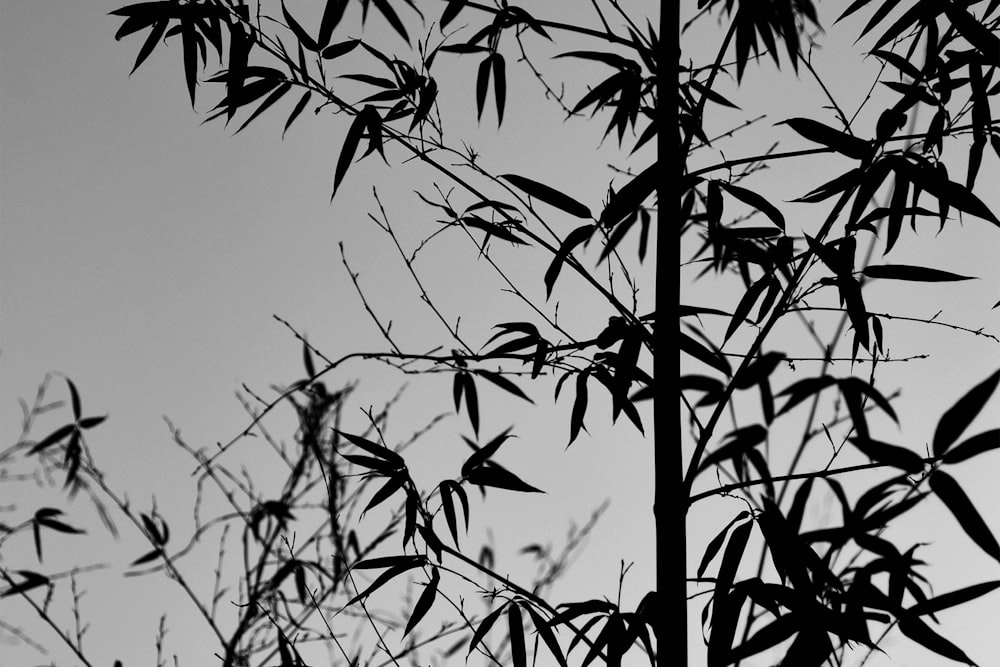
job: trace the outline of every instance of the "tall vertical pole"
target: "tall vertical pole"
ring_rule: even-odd
[[[679,133],[678,110],[680,35],[679,0],[661,0],[657,62],[657,159],[659,168],[657,190],[656,273],[656,303],[654,371],[656,391],[654,399],[654,512],[656,536],[656,587],[659,610],[656,616],[657,664],[685,667],[688,663],[687,638],[686,533],[686,514],[688,501],[683,477],[685,468],[681,444],[682,427],[676,385],[680,376],[680,355],[670,331],[679,325],[680,281],[679,268],[680,250],[679,215],[684,159]]]

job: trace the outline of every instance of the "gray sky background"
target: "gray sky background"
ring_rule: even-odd
[[[80,387],[86,412],[112,416],[90,439],[111,483],[144,510],[153,497],[181,533],[192,502],[191,462],[171,441],[161,415],[168,415],[193,445],[207,447],[236,435],[248,419],[232,393],[244,382],[263,396],[269,384],[294,381],[301,373],[300,345],[271,314],[288,319],[328,356],[385,348],[348,280],[336,244],[342,240],[372,304],[410,351],[422,351],[444,339],[386,237],[365,217],[374,207],[370,185],[377,184],[391,220],[411,248],[426,232],[431,214],[411,193],[428,179],[390,150],[391,171],[372,158],[353,167],[333,205],[328,204],[333,170],[347,123],[342,118],[306,112],[281,142],[281,110],[237,135],[191,112],[181,74],[179,44],[158,50],[134,76],[127,77],[141,38],[114,43],[118,21],[105,15],[121,1],[3,0],[0,4],[0,422],[7,445],[19,432],[18,396],[30,399],[46,372],[64,373]],[[588,421],[592,434],[564,452],[569,404],[565,398],[548,417],[551,393],[534,395],[542,409],[520,415],[519,406],[483,388],[484,435],[501,431],[516,417],[521,435],[502,460],[548,494],[542,499],[491,495],[492,506],[474,508],[510,558],[527,542],[560,540],[570,519],[580,521],[607,496],[612,506],[556,601],[615,594],[619,560],[635,561],[623,597],[636,602],[652,582],[649,449],[627,423],[608,429],[597,410]],[[531,147],[527,157],[494,130],[490,111],[483,131],[475,134],[472,68],[454,68],[454,89],[444,91],[453,138],[472,136],[490,168],[545,180],[596,208],[609,178],[599,147],[602,123],[571,122],[556,134],[560,114],[542,100],[537,82],[513,76],[505,128],[521,128],[517,145]],[[935,237],[930,222],[916,239],[904,232],[894,262],[920,264],[985,277],[950,293],[946,287],[871,291],[869,307],[927,318],[943,308],[941,320],[998,332],[996,260],[1000,231],[969,218]],[[921,451],[942,411],[998,364],[997,344],[948,330],[894,323],[886,330],[900,356],[932,350],[932,359],[887,369],[883,387],[905,386],[898,409],[906,431],[883,438]],[[94,575],[83,609],[93,622],[89,644],[101,665],[121,656],[127,665],[149,662],[159,613],[170,612],[166,651],[181,655],[181,664],[201,664],[189,638],[201,631],[181,596],[165,582],[120,578],[118,571]],[[446,242],[432,246],[421,260],[429,293],[471,340],[483,342],[495,322],[528,319],[528,314],[476,257],[472,246]],[[815,85],[804,79],[790,88],[789,73],[768,66],[739,97],[747,112],[771,115],[746,136],[746,155],[768,147],[774,122],[798,115],[824,118]],[[930,502],[920,515],[937,541],[923,556],[947,562],[948,571],[933,571],[944,590],[1000,576],[996,565],[977,552],[946,512]],[[869,86],[872,67],[849,53],[858,22],[831,29],[829,50],[815,57],[835,93],[853,110]],[[996,597],[944,615],[945,633],[986,664],[995,656]],[[397,440],[452,405],[446,380],[415,380],[392,422]],[[374,363],[347,366],[332,383],[361,379],[353,420],[364,423],[360,408],[384,403],[406,379]],[[752,183],[774,183],[776,197],[787,201],[813,187],[835,164],[824,158],[766,172]],[[996,533],[1000,528],[995,478],[1000,462],[989,458],[983,467],[958,473]],[[722,500],[693,513],[692,561],[739,503]],[[468,431],[464,417],[451,420],[420,462],[428,485],[436,483],[435,464],[462,448],[454,433]],[[603,322],[608,313],[592,313],[585,293],[568,278],[558,289],[561,322]],[[873,659],[869,665],[934,665],[929,654],[898,637],[888,639],[894,660]],[[539,296],[543,257],[506,255],[527,289]],[[145,550],[131,536],[107,551],[118,568]],[[987,154],[979,182],[995,183],[999,173],[995,156]],[[54,537],[54,554],[79,562],[80,552],[57,553],[77,543]],[[204,85],[199,110],[206,110],[220,92]],[[19,651],[16,665],[43,660],[0,643],[0,652]],[[793,214],[810,208],[787,207],[791,228],[810,228]],[[36,438],[61,423],[59,414],[37,426]],[[52,396],[66,398],[65,384],[55,377]],[[996,401],[981,427],[996,427]],[[8,485],[2,485],[0,505],[13,503]],[[94,562],[110,558],[97,549],[83,554]],[[32,635],[52,648],[56,641],[39,630]],[[572,230],[572,221],[556,220],[560,234]],[[10,600],[2,600],[0,618],[7,620]],[[924,530],[900,542],[929,537]]]

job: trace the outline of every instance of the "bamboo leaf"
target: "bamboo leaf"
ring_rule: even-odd
[[[504,174],[499,176],[530,196],[572,215],[579,218],[588,219],[592,217],[588,208],[577,200],[549,186],[525,177],[513,174]]]
[[[500,446],[510,438],[510,429],[507,429],[497,436],[484,446],[473,453],[463,464],[461,471],[463,476],[467,476],[469,472],[479,467],[497,452]]]
[[[421,566],[426,559],[396,566],[391,568],[376,578],[376,580],[363,591],[359,593],[346,603],[345,607],[349,607],[359,600],[369,597],[373,592],[387,583],[396,577],[415,567]]]
[[[342,19],[343,15],[349,0],[327,0],[320,24],[319,33],[317,43],[318,47],[324,48],[323,58],[327,58],[325,47],[329,44],[334,31]]]
[[[564,240],[546,271],[543,279],[546,287],[546,298],[550,297],[556,281],[564,263],[576,247],[588,241],[596,230],[596,225],[583,225],[570,232]]]
[[[587,381],[590,374],[586,369],[578,374],[576,380],[576,395],[572,409],[570,423],[570,439],[567,447],[572,444],[579,435],[580,431],[585,428],[584,421],[588,403],[588,394]]]
[[[925,623],[916,616],[907,615],[901,618],[898,625],[899,629],[902,634],[933,652],[950,659],[970,665],[976,664],[957,646],[933,630]]]
[[[357,151],[360,141],[367,127],[367,121],[363,111],[356,114],[354,118],[343,143],[336,167],[334,183],[334,196],[351,164]]]
[[[430,581],[426,586],[414,606],[404,631],[404,637],[414,628],[427,613],[430,609],[435,599],[440,578],[438,568],[433,567]]]
[[[327,46],[321,51],[321,57],[328,60],[337,58],[346,54],[354,50],[361,42],[357,39],[352,39]]]
[[[458,546],[458,540],[457,519],[450,486],[443,481],[439,486],[442,505],[448,527],[456,546]]]
[[[607,205],[600,216],[600,224],[609,228],[616,225],[629,214],[638,210],[644,201],[652,194],[656,187],[659,163],[654,162],[619,190],[612,194]]]
[[[871,143],[830,127],[815,120],[804,118],[794,118],[777,124],[786,124],[807,140],[821,144],[837,152],[854,159],[865,159],[873,155],[873,147]]]
[[[491,56],[487,56],[480,64],[478,69],[476,87],[477,116],[477,120],[481,122],[481,119],[485,105],[486,98],[492,66]]]
[[[407,479],[405,472],[401,471],[392,475],[373,496],[363,511],[365,513],[383,502],[393,495],[398,490],[403,487]]]
[[[550,625],[531,605],[525,606],[537,632],[541,637],[560,667],[567,667],[567,664],[554,633],[553,632]]]
[[[960,462],[991,450],[1000,449],[1000,429],[994,429],[979,434],[968,439],[962,443],[948,450],[942,458],[943,462],[951,464]]]
[[[408,34],[403,23],[395,11],[387,0],[370,0],[396,32],[409,44],[409,39]]]
[[[721,354],[713,352],[697,341],[682,332],[679,335],[679,342],[680,350],[692,356],[713,368],[720,371],[728,377],[732,374],[731,368],[727,360]]]
[[[515,383],[500,373],[478,369],[473,372],[503,390],[530,403],[534,403]]]
[[[467,655],[470,655],[477,645],[482,642],[488,632],[505,608],[504,604],[484,618],[477,627],[472,637]]]
[[[974,279],[973,277],[960,275],[941,270],[918,266],[902,265],[868,265],[861,271],[867,278],[928,282],[960,281]]]
[[[935,455],[940,456],[944,454],[981,411],[994,392],[1000,380],[999,370],[971,390],[942,415],[935,431],[932,448]]]
[[[772,221],[777,227],[783,231],[785,230],[785,220],[780,210],[760,195],[747,189],[724,182],[719,182],[723,189],[742,202],[762,213]]]
[[[764,275],[759,279],[748,287],[737,306],[731,319],[724,338],[724,342],[729,340],[729,339],[746,319],[750,311],[762,292],[766,289],[771,279],[771,275]]]
[[[949,608],[962,605],[1000,588],[1000,581],[995,580],[974,585],[939,595],[919,602],[906,610],[909,614],[920,615],[933,614]]]
[[[443,31],[445,27],[454,20],[467,3],[467,0],[449,0],[448,3],[443,12],[440,21],[440,27]]]
[[[299,43],[303,48],[316,53],[319,49],[317,42],[311,37],[299,23],[289,12],[283,0],[281,1],[282,11],[287,25],[291,29]]]
[[[930,475],[929,482],[930,488],[942,501],[955,517],[968,536],[984,551],[996,560],[1000,561],[1000,546],[972,502],[955,479],[940,469]]]
[[[22,594],[29,590],[42,586],[47,586],[50,582],[49,578],[41,574],[26,570],[19,570],[18,572],[24,579],[20,582],[12,585],[0,594],[0,598],[14,596],[12,595]]]
[[[707,567],[717,554],[724,543],[730,528],[735,524],[749,517],[749,513],[745,511],[740,513],[727,524],[708,544],[704,552],[697,571],[697,577],[702,577]]]
[[[513,667],[526,667],[527,663],[523,625],[521,613],[519,607],[515,602],[507,606],[507,611],[510,643],[511,659]]]
[[[517,492],[528,492],[543,493],[543,491],[526,483],[513,473],[503,468],[496,466],[480,466],[470,471],[466,478],[469,482],[478,486],[494,487]]]
[[[343,437],[356,446],[373,455],[392,463],[398,467],[402,467],[406,464],[400,455],[388,448],[380,444],[375,443],[359,436],[350,434],[334,428],[334,432]]]
[[[506,101],[506,92],[507,90],[505,68],[505,62],[501,54],[494,53],[490,55],[492,62],[492,72],[494,88],[495,101],[498,119],[498,126],[502,124]]]
[[[284,138],[285,134],[292,124],[300,115],[307,105],[311,97],[311,91],[307,91],[296,104],[289,116],[284,126],[282,134],[282,138]]]

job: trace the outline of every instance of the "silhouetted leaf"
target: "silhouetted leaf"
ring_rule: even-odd
[[[438,568],[433,566],[430,580],[419,597],[412,611],[404,631],[404,637],[414,628],[430,609],[436,596],[438,585],[440,578]]]
[[[457,547],[458,541],[457,518],[452,497],[452,493],[458,496],[463,508],[463,514],[466,530],[468,529],[469,515],[469,506],[467,496],[463,487],[459,484],[452,480],[445,480],[439,485],[443,508],[448,526]]]
[[[372,454],[393,464],[398,467],[402,467],[406,464],[400,455],[384,446],[373,442],[359,436],[354,435],[335,429],[334,430],[337,434],[343,437],[356,446]]]
[[[390,477],[383,485],[373,496],[363,511],[365,513],[385,501],[401,488],[402,488],[407,480],[407,476],[405,471],[398,471]]]
[[[426,558],[421,556],[415,558],[411,561],[392,567],[378,577],[363,591],[359,593],[346,603],[345,607],[349,607],[356,602],[371,595],[376,590],[398,576],[413,568],[418,567],[426,563]]]
[[[515,225],[502,225],[488,221],[476,215],[465,215],[458,220],[468,227],[480,229],[488,233],[484,241],[484,245],[491,235],[514,244],[520,245],[524,245],[524,241],[513,234],[511,230]]]
[[[869,142],[825,125],[817,121],[805,118],[794,118],[778,124],[786,124],[799,134],[808,140],[828,147],[839,153],[854,159],[865,159],[873,155],[873,146]]]
[[[501,54],[495,53],[491,55],[492,63],[492,72],[494,88],[495,101],[498,119],[498,126],[502,123],[506,101],[506,89],[507,91],[505,68],[505,62]]]
[[[460,410],[461,401],[464,395],[468,415],[475,434],[478,436],[479,424],[479,417],[478,398],[474,381],[472,377],[468,372],[463,371],[455,374],[453,385],[453,392],[456,412]]]
[[[30,448],[29,455],[38,453],[58,443],[74,432],[77,428],[77,424],[67,424],[55,430]]]
[[[383,459],[369,456],[349,454],[341,454],[342,457],[352,463],[375,471],[383,475],[388,476],[391,474],[399,467]]]
[[[472,652],[483,639],[505,608],[505,605],[502,605],[486,616],[478,625],[472,637],[467,655],[471,655]]]
[[[387,0],[370,0],[383,15],[386,20],[401,37],[409,44],[409,39],[408,34],[403,23]]]
[[[943,462],[951,464],[960,462],[994,449],[1000,449],[1000,429],[995,429],[973,436],[955,447],[948,450],[942,458]]]
[[[935,169],[919,168],[908,161],[904,160],[894,163],[894,168],[905,172],[912,182],[920,186],[924,191],[938,199],[940,204],[953,207],[964,212],[986,220],[1000,227],[1000,220],[984,202],[963,184],[949,180],[946,175]]]
[[[744,321],[760,295],[768,285],[771,279],[770,275],[764,275],[759,279],[748,287],[734,311],[733,315],[724,337],[724,342],[728,340]]]
[[[142,513],[140,517],[146,532],[150,540],[156,545],[161,546],[166,543],[166,537],[161,531],[160,527],[152,516]]]
[[[241,125],[234,134],[241,132],[245,128],[260,115],[274,104],[290,90],[293,84],[289,80],[279,84],[263,102],[252,113]]]
[[[785,353],[775,352],[768,352],[756,358],[741,372],[734,378],[733,383],[734,387],[738,389],[748,389],[767,380],[774,371],[786,358]]]
[[[994,392],[1000,379],[1000,371],[998,371],[971,390],[942,415],[935,431],[932,448],[933,453],[937,456],[942,456],[958,438],[981,411]]]
[[[481,466],[470,470],[466,478],[470,483],[480,486],[494,487],[519,492],[532,492],[543,493],[543,491],[526,483],[514,474],[507,470],[496,466]]]
[[[306,91],[306,93],[299,99],[289,116],[284,126],[282,134],[282,138],[295,120],[298,118],[307,105],[311,97],[311,91]]]
[[[956,480],[940,469],[930,475],[929,484],[933,492],[937,495],[956,518],[961,526],[973,541],[989,555],[1000,562],[1000,546],[975,507]]]
[[[511,656],[513,667],[526,667],[527,663],[525,646],[524,631],[521,613],[519,607],[516,603],[510,603],[507,609]]]
[[[153,561],[160,557],[163,553],[162,549],[157,548],[147,552],[130,563],[130,567],[134,567],[140,565]]]
[[[781,396],[787,395],[789,398],[787,402],[778,413],[780,415],[784,413],[815,394],[838,383],[835,377],[829,376],[818,376],[820,377],[806,378],[794,383],[778,394]]]
[[[481,122],[481,118],[485,107],[486,96],[488,91],[489,81],[492,69],[492,53],[481,62],[478,69],[476,85],[477,119]]]
[[[875,462],[896,467],[909,473],[920,473],[924,467],[923,459],[917,453],[903,447],[893,445],[863,437],[854,437],[849,440],[866,456]]]
[[[898,418],[889,401],[886,397],[879,392],[876,388],[866,381],[858,377],[848,377],[838,380],[838,385],[845,398],[849,395],[854,394],[865,397],[871,400],[895,422],[898,423]]]
[[[988,63],[995,63],[1000,62],[1000,39],[981,21],[968,12],[964,7],[949,4],[943,4],[944,11],[954,27],[968,42],[982,54]]]
[[[443,12],[440,21],[440,27],[442,31],[452,21],[456,18],[459,13],[467,3],[467,0],[448,0],[448,3]]]
[[[728,663],[727,657],[731,650],[736,628],[744,598],[741,594],[730,595],[730,591],[749,538],[753,525],[753,521],[747,521],[733,529],[726,547],[716,580],[713,596],[712,615],[712,630],[708,643],[707,660],[710,667],[720,666]]]
[[[596,225],[583,225],[570,232],[564,240],[544,275],[544,283],[546,287],[546,294],[547,298],[551,296],[552,289],[564,263],[574,249],[578,246],[589,241],[596,228]]]
[[[499,176],[530,196],[579,218],[589,219],[591,214],[588,208],[580,202],[549,186],[525,177],[512,174],[504,174]]]
[[[522,337],[507,341],[490,352],[489,355],[499,355],[517,352],[535,346],[541,337],[536,326],[529,322],[511,322],[498,324],[492,328],[500,330],[487,341],[484,347],[503,336],[514,334],[523,334]]]
[[[609,228],[616,225],[631,212],[638,210],[644,201],[652,194],[656,187],[659,164],[655,162],[633,178],[619,190],[611,195],[610,200],[600,216],[600,224]]]
[[[749,513],[745,511],[740,513],[727,524],[708,544],[704,552],[697,571],[697,577],[702,577],[706,569],[724,543],[729,530],[734,524],[749,518]]]
[[[727,360],[719,353],[715,353],[711,351],[699,342],[682,332],[679,335],[679,342],[680,350],[687,353],[706,364],[728,376],[732,374],[731,368]]]
[[[12,585],[0,594],[0,598],[21,594],[29,590],[42,586],[48,586],[51,580],[44,575],[32,571],[24,570],[18,570],[17,573],[23,577],[22,581]]]
[[[1000,588],[1000,581],[991,581],[970,586],[947,593],[941,594],[929,599],[920,601],[905,611],[909,614],[918,615],[933,614],[949,608],[962,605]]]
[[[567,447],[572,444],[579,435],[580,431],[585,428],[584,421],[588,403],[588,394],[587,381],[590,374],[587,369],[577,374],[576,383],[576,395],[572,409],[570,423],[570,439]]]
[[[474,373],[498,387],[509,393],[530,403],[534,403],[515,383],[500,373],[478,369]]]
[[[916,616],[906,615],[899,619],[898,627],[902,634],[933,652],[944,657],[971,665],[975,665],[959,647],[937,633]]]
[[[720,94],[694,79],[690,80],[690,86],[696,90],[708,100],[720,105],[735,109],[741,109],[738,106]]]
[[[783,231],[785,230],[785,220],[779,209],[760,195],[747,189],[728,183],[719,181],[719,183],[724,190],[742,202],[759,211],[769,218],[777,227]]]
[[[334,183],[334,194],[335,194],[353,160],[357,150],[358,146],[367,126],[367,120],[363,111],[356,114],[354,118],[343,143],[336,167]],[[372,108],[366,106],[365,109]]]
[[[862,270],[863,275],[869,278],[929,282],[958,281],[974,279],[973,277],[960,275],[940,270],[924,267],[904,265],[869,265]]]
[[[728,655],[729,662],[737,662],[772,648],[794,635],[800,628],[800,622],[793,613],[785,613],[760,629],[751,636],[743,643],[733,649]]]
[[[334,31],[341,20],[349,0],[327,0],[320,24],[318,39],[317,41],[320,48],[326,47],[329,43]],[[324,49],[323,57],[326,58],[326,49]]]
[[[760,424],[754,424],[749,426],[737,428],[727,434],[721,445],[714,451],[702,459],[698,469],[699,473],[709,468],[731,459],[737,459],[747,454],[750,449],[765,442],[769,430]]]
[[[557,640],[548,622],[530,605],[526,605],[525,607],[539,636],[541,637],[551,653],[561,667],[567,667],[566,661],[560,648]]]
[[[291,29],[299,43],[306,49],[313,52],[317,52],[319,48],[316,41],[311,37],[299,23],[289,12],[283,0],[281,1],[282,11],[287,25]]]
[[[402,554],[401,555],[371,558],[359,561],[352,565],[352,569],[378,569],[401,566],[415,567],[426,563],[426,557],[421,555]]]
[[[324,48],[321,53],[321,57],[324,59],[334,59],[347,54],[355,49],[361,42],[357,39],[351,39],[345,41],[330,45]]]
[[[501,445],[511,437],[509,428],[497,436],[484,446],[473,453],[463,464],[461,471],[463,476],[467,476],[469,472],[480,466],[496,453]]]

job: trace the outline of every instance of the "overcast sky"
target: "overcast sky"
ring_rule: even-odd
[[[433,215],[411,195],[421,171],[391,152],[392,172],[372,158],[354,168],[331,206],[332,173],[346,125],[343,118],[306,113],[281,142],[282,112],[234,137],[218,122],[206,124],[190,108],[181,72],[179,44],[158,51],[136,74],[128,77],[140,40],[115,43],[117,1],[4,0],[0,5],[0,417],[5,447],[19,433],[19,396],[29,399],[48,372],[63,373],[79,386],[87,414],[111,414],[90,441],[111,482],[142,508],[155,496],[181,529],[191,503],[191,461],[173,445],[161,416],[168,415],[197,447],[228,440],[246,425],[246,415],[232,394],[244,382],[260,393],[301,376],[301,346],[272,315],[287,319],[331,358],[355,351],[385,348],[340,264],[340,240],[374,305],[413,352],[425,350],[443,338],[387,239],[365,216],[374,206],[370,185],[377,184],[393,221],[410,245],[422,238],[412,219]],[[636,601],[652,581],[649,450],[626,423],[609,432],[591,417],[592,435],[564,453],[568,404],[563,400],[554,419],[527,415],[522,437],[505,462],[524,461],[525,479],[551,492],[543,500],[507,498],[493,516],[498,541],[514,551],[533,540],[560,539],[570,519],[580,521],[607,496],[614,503],[560,600],[615,594],[619,560],[636,560],[624,597]],[[476,145],[498,173],[510,171],[552,183],[596,208],[610,175],[595,156],[603,127],[576,122],[555,138],[544,129],[560,122],[558,110],[541,102],[537,84],[513,83],[505,127],[521,127],[525,155],[491,132],[478,133]],[[970,221],[900,243],[911,262],[986,277],[940,306],[937,287],[903,293],[872,290],[872,303],[928,317],[944,308],[942,319],[998,331],[996,261],[1000,235],[980,220]],[[910,418],[907,444],[920,452],[939,413],[1000,363],[997,345],[971,335],[894,325],[894,346],[903,355],[934,349],[934,358],[888,376],[907,386],[900,417]],[[126,665],[149,662],[159,613],[172,612],[166,652],[188,656],[183,598],[117,574],[99,577],[92,593],[92,648],[101,665],[127,654]],[[432,249],[424,266],[429,292],[474,340],[484,341],[489,325],[528,317],[467,246],[443,244]],[[927,552],[944,557],[969,553],[941,577],[944,590],[1000,576],[995,563],[976,553],[946,512],[924,508],[941,543]],[[814,85],[784,89],[770,66],[745,96],[749,108],[771,104],[767,126],[793,115],[821,115]],[[995,649],[996,597],[945,616],[946,633],[987,665]],[[382,403],[408,380],[379,365],[348,365],[332,383],[361,379],[354,420],[363,425],[360,408]],[[451,409],[448,385],[420,380],[403,403],[395,437],[402,439],[423,420]],[[961,475],[996,533],[1000,528],[995,480],[1000,460],[990,458],[984,467]],[[455,137],[473,129],[472,71],[458,69],[463,82],[443,98],[454,105]],[[857,104],[863,96],[843,59],[818,53],[834,88]],[[783,174],[776,196],[786,200],[803,193],[828,163]],[[927,665],[929,654],[900,638],[888,640],[895,662],[875,660],[868,664]],[[487,393],[483,431],[496,433],[509,425],[509,403]],[[566,291],[560,317],[602,319]],[[995,156],[987,155],[979,181],[995,183],[999,172]],[[714,533],[718,528],[708,514],[697,514],[695,535]],[[119,546],[111,558],[118,568],[139,554]],[[747,151],[766,147],[768,131],[748,137]],[[204,88],[199,111],[209,109],[220,91]],[[537,274],[541,259],[530,256],[514,265]],[[573,166],[588,158],[601,170],[584,172]],[[7,484],[0,486],[0,506],[13,503]],[[39,425],[40,432],[59,425],[65,413]],[[65,384],[56,377],[53,396],[66,398]],[[503,527],[502,517],[534,518]],[[834,44],[849,47],[857,29]],[[542,406],[552,405],[548,394],[537,397]],[[38,630],[47,647],[57,643]],[[996,427],[995,413],[983,425]]]

